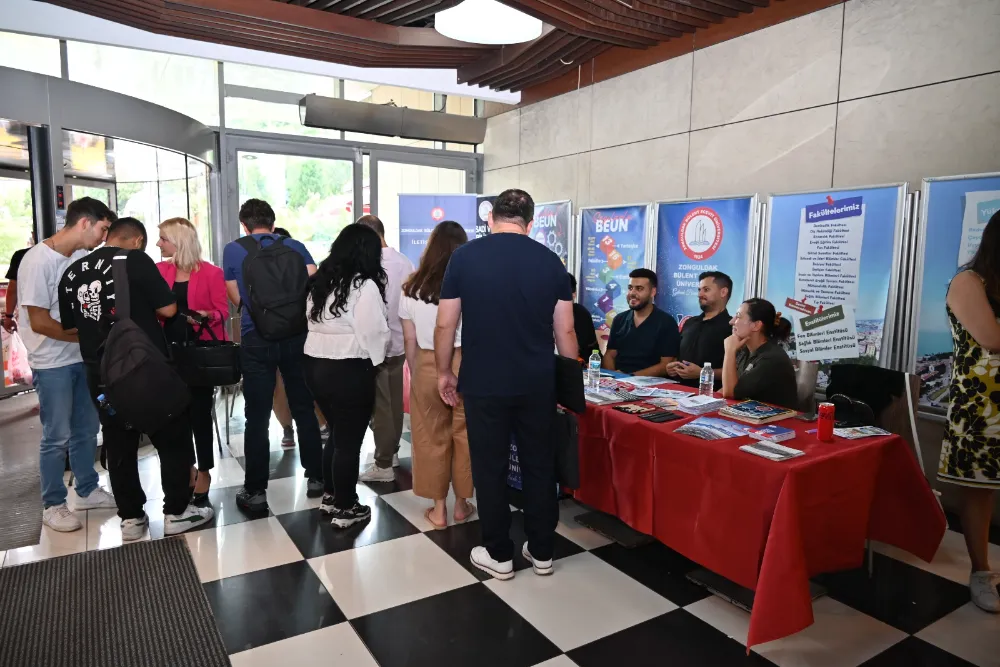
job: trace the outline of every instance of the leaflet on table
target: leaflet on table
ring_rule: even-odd
[[[676,384],[675,380],[660,377],[640,376],[627,376],[621,380],[637,387],[649,387],[667,384]]]
[[[707,417],[700,417],[676,429],[675,433],[693,436],[701,439],[712,440],[735,438],[745,436],[749,431],[751,427],[724,419]]]
[[[890,435],[890,432],[874,426],[859,426],[861,427],[841,428],[834,428],[834,434],[838,437],[848,439],[859,439],[868,437],[883,436]]]
[[[772,442],[781,442],[795,438],[795,430],[771,424],[766,426],[753,429],[747,435],[756,440],[764,440]]]
[[[683,412],[697,415],[715,411],[726,405],[725,399],[717,399],[712,396],[692,395],[686,397],[678,400],[678,409]]]
[[[803,451],[783,446],[773,442],[765,441],[742,446],[738,449],[742,451],[766,458],[773,461],[782,461],[798,457],[804,455]]]

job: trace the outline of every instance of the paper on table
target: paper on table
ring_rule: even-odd
[[[666,384],[671,384],[676,383],[676,381],[660,377],[638,376],[629,376],[631,377],[622,378],[622,381],[637,387],[648,387]]]

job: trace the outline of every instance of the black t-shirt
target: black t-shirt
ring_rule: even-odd
[[[99,362],[98,351],[110,329],[115,303],[115,286],[112,274],[112,259],[120,249],[113,247],[103,247],[69,265],[59,285],[59,298],[61,322],[64,329],[78,328],[82,356],[86,362]],[[145,332],[161,351],[166,352],[166,343],[163,331],[156,314],[156,310],[174,303],[175,297],[151,258],[142,251],[132,250],[125,261],[130,295],[130,319]]]
[[[477,396],[515,396],[554,392],[555,356],[553,314],[557,301],[571,301],[572,297],[568,275],[559,257],[542,244],[524,234],[500,233],[473,240],[458,248],[451,257],[442,285],[440,299],[461,298],[462,322],[462,359],[458,388],[465,394]]]
[[[705,320],[703,314],[686,320],[680,333],[679,360],[689,362],[701,367],[708,362],[716,370],[715,377],[716,385],[720,387],[722,378],[721,370],[724,359],[724,340],[732,334],[731,317],[727,310],[723,311],[711,319]],[[679,379],[683,385],[698,387],[699,379]]]
[[[23,258],[30,248],[24,248],[14,252],[11,258],[8,270],[5,276],[6,280],[17,280],[17,272],[20,264]]]
[[[599,350],[598,343],[592,317],[587,308],[580,304],[573,303],[574,327],[579,349],[578,355],[586,364],[594,350]]]
[[[795,371],[791,361],[782,347],[773,341],[767,341],[752,353],[745,347],[737,353],[737,365],[738,379],[733,396],[738,400],[755,400],[792,409],[798,409],[797,383]]]
[[[680,336],[676,320],[666,312],[654,306],[652,311],[639,327],[635,326],[634,311],[630,310],[617,314],[612,322],[607,349],[616,351],[615,368],[624,373],[634,373],[659,363],[662,357],[678,357]]]

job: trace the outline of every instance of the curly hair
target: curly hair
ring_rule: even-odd
[[[366,226],[355,223],[346,226],[332,243],[329,256],[322,261],[314,275],[310,277],[307,287],[308,294],[312,301],[309,317],[313,322],[321,322],[324,306],[330,301],[328,312],[335,318],[344,313],[351,290],[359,288],[365,280],[374,280],[384,301],[387,277],[381,263],[381,239],[375,231]]]

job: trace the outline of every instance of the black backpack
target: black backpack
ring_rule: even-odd
[[[273,241],[265,246],[250,235],[237,241],[248,253],[242,264],[242,273],[247,299],[240,305],[248,310],[256,330],[263,339],[271,341],[282,340],[307,332],[306,304],[308,273],[302,256],[294,249],[284,244],[285,236],[272,236]]]
[[[104,388],[104,393],[117,418],[129,424],[136,430],[149,434],[155,433],[170,421],[187,410],[191,398],[188,386],[178,374],[167,358],[143,330],[130,319],[130,294],[126,263],[129,250],[119,250],[113,259],[112,272],[115,288],[115,308],[114,321],[104,343],[100,363],[100,375]]]

